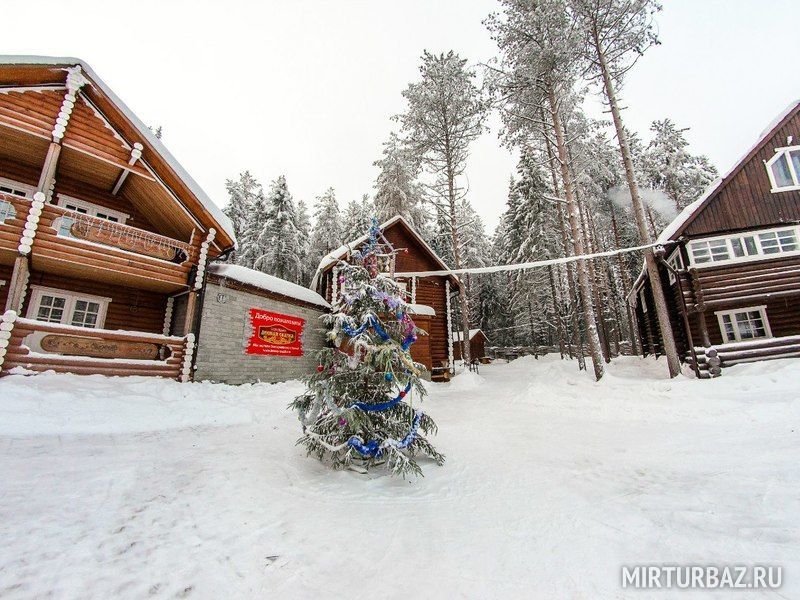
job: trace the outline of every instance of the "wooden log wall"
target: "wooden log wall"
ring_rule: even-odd
[[[714,346],[721,361],[721,367],[725,368],[738,364],[763,360],[769,360],[800,357],[800,336],[787,336],[783,337],[751,341],[746,343],[722,344]],[[698,366],[701,372],[706,373],[709,369],[708,359],[705,348],[699,347],[696,351],[698,362]]]
[[[36,285],[92,295],[112,298],[108,307],[104,329],[132,330],[153,333],[162,333],[168,294],[121,286],[33,271],[31,274],[29,288],[23,307],[23,315],[27,313],[32,292],[31,285]]]
[[[430,319],[429,330],[430,363],[434,369],[448,364],[449,356],[449,335],[447,331],[446,290],[446,277],[417,278],[415,303],[432,307],[436,314]],[[401,252],[397,255],[395,270],[399,272],[407,272],[437,270],[441,267],[403,226],[396,224],[387,229],[384,234],[388,241],[397,249],[408,249],[408,252]],[[407,289],[411,292],[411,282],[407,281]]]

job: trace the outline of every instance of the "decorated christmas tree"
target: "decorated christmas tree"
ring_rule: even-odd
[[[290,405],[298,411],[304,434],[297,442],[306,446],[309,455],[314,455],[334,468],[368,469],[383,464],[393,473],[403,476],[422,473],[415,457],[424,455],[441,465],[445,459],[422,434],[436,433],[436,424],[417,407],[426,394],[420,379],[421,365],[412,360],[409,349],[422,331],[415,326],[398,285],[389,277],[379,273],[379,263],[393,260],[397,251],[384,239],[374,218],[367,243],[360,251],[353,252],[349,262],[339,262],[335,284],[337,292],[331,313],[323,316],[333,347],[320,350],[317,370],[306,378],[308,390]]]

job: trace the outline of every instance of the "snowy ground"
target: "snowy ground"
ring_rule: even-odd
[[[570,598],[671,597],[666,593],[623,591],[619,566],[646,563],[703,564],[778,564],[784,566],[784,586],[763,597],[800,598],[800,360],[737,366],[715,381],[664,380],[664,365],[632,358],[617,361],[599,385],[565,361],[526,358],[481,369],[481,375],[462,374],[449,384],[432,385],[427,408],[441,426],[436,445],[448,456],[445,466],[425,465],[426,478],[411,481],[328,470],[294,446],[299,424],[284,406],[302,389],[298,383],[241,387],[55,375],[5,377],[0,383],[0,593],[2,598],[399,598]],[[703,597],[701,592],[674,592],[674,596]]]

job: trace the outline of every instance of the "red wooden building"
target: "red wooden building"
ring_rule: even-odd
[[[452,328],[452,296],[458,292],[459,280],[455,276],[395,277],[395,273],[445,270],[449,268],[411,225],[399,215],[380,225],[385,241],[401,252],[381,266],[385,272],[394,277],[405,290],[405,300],[412,305],[416,325],[429,334],[420,338],[411,348],[412,359],[426,366],[434,380],[448,380],[453,368],[453,359],[450,332]],[[332,304],[337,294],[337,263],[348,258],[350,253],[365,244],[368,238],[364,235],[332,252],[323,259],[310,286]]]
[[[473,361],[477,360],[482,362],[486,357],[485,345],[486,347],[487,337],[481,329],[470,329],[469,334],[470,356]],[[463,332],[459,330],[453,332],[453,354],[455,360],[462,360],[462,346]]]
[[[799,100],[786,109],[768,128],[729,173],[712,184],[703,196],[686,208],[660,236],[661,277],[679,350],[701,376],[707,375],[711,355],[721,359],[721,367],[760,359],[800,356],[800,162],[800,104]],[[662,344],[653,302],[653,289],[644,271],[634,285],[628,300],[635,307],[644,353],[662,354]]]
[[[186,379],[190,378],[197,299],[203,288],[206,263],[235,246],[229,221],[149,130],[85,64],[76,58],[0,57],[0,306],[6,307],[0,332],[0,370],[4,374],[15,368],[86,373],[155,375]]]

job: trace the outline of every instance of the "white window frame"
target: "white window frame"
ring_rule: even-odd
[[[26,314],[26,318],[36,320],[42,297],[46,295],[62,297],[66,299],[65,305],[60,323],[63,325],[71,325],[72,318],[74,314],[76,302],[80,300],[98,303],[100,307],[94,329],[104,329],[108,306],[112,300],[111,298],[97,296],[56,288],[44,287],[46,286],[31,285],[32,294]],[[84,329],[91,329],[88,326]]]
[[[775,148],[775,156],[764,162],[770,183],[771,187],[771,193],[796,190],[800,190],[800,174],[796,171],[789,155],[790,152],[800,150],[800,145]],[[772,165],[779,160],[782,156],[786,156],[790,175],[793,181],[793,185],[780,187],[776,183],[772,169]]]
[[[101,212],[109,216],[115,217],[120,224],[125,224],[130,217],[128,214],[101,206],[88,201],[83,200],[63,194],[58,194],[57,199],[57,204],[59,207],[66,208],[66,204],[70,204],[86,210],[89,216],[98,217],[97,213]]]
[[[0,177],[0,186],[11,188],[12,190],[24,193],[26,195],[22,196],[16,193],[10,194],[17,197],[22,197],[32,199],[36,191],[36,187],[3,177]]]
[[[773,337],[767,314],[766,305],[743,307],[721,311],[716,311],[715,314],[717,316],[718,324],[724,343],[730,343],[766,339]],[[753,311],[759,311],[764,326],[766,335],[761,337],[742,340],[735,317],[736,313],[750,312]],[[726,315],[731,317],[731,321],[734,328],[734,340],[725,339],[727,336],[723,320]]]
[[[667,264],[676,271],[680,271],[684,269],[684,263],[680,247],[678,247],[673,252],[666,260]],[[668,277],[670,285],[676,284],[677,279],[672,270],[668,270]]]
[[[755,230],[711,237],[695,238],[686,242],[690,265],[697,268],[706,268],[735,263],[758,261],[790,256],[800,255],[800,228],[796,225],[786,225],[786,226]],[[795,250],[764,253],[759,235],[780,232],[780,231],[793,230],[799,247]],[[699,263],[695,261],[692,245],[697,242],[713,242],[720,240],[725,240],[729,258],[727,259]],[[750,236],[755,238],[757,254],[738,257],[734,255],[732,240]]]

